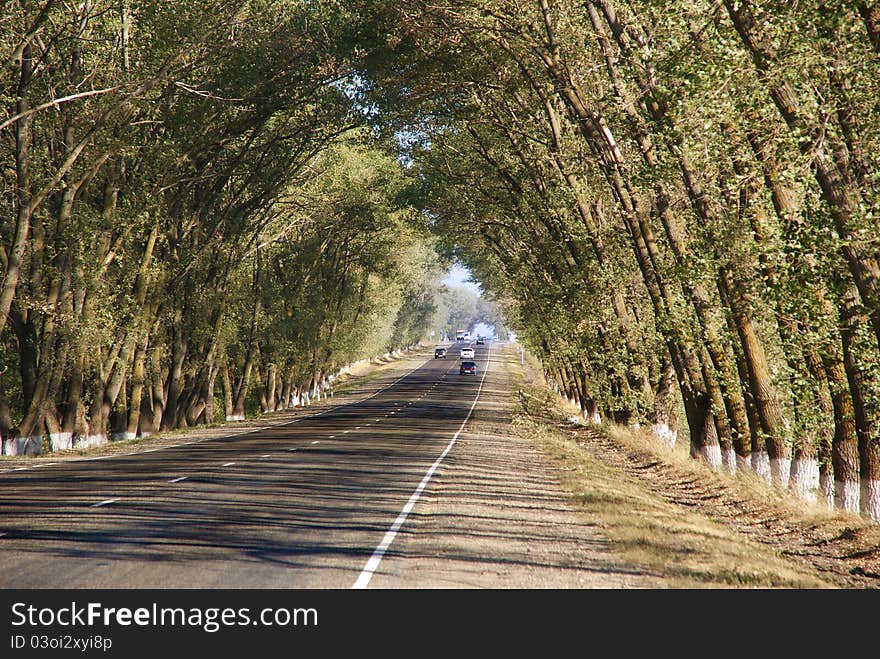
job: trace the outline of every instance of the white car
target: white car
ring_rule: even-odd
[[[474,349],[469,347],[461,349],[460,355],[461,359],[474,359]]]

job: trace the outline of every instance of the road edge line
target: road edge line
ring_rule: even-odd
[[[428,470],[400,513],[368,560],[351,589],[365,589],[368,585],[386,552],[393,542],[399,530],[404,523],[437,469],[456,442],[470,418],[480,397],[490,361],[492,345],[490,344],[486,359],[487,367],[483,373],[476,395],[467,415],[447,446]]]

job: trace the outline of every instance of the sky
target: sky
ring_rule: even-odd
[[[472,273],[465,267],[455,263],[447,276],[441,282],[451,287],[463,287],[468,288],[478,295],[482,295],[482,290],[478,284],[472,281]]]
[[[472,274],[469,269],[456,263],[451,269],[448,275],[441,281],[446,285],[452,287],[462,287],[470,289],[480,297],[482,294],[482,289],[478,284],[472,281]],[[474,329],[474,331],[477,335],[491,337],[495,334],[494,328],[483,323],[478,323]]]

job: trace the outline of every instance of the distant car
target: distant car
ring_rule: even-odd
[[[459,356],[463,359],[474,359],[474,348],[462,348]]]
[[[441,347],[437,347],[439,348],[436,348],[434,354],[434,358],[445,358],[447,353],[446,349]]]
[[[460,375],[476,375],[476,363],[472,361],[462,361],[460,364],[460,369],[459,371]]]
[[[485,345],[485,341],[482,337],[478,337],[476,341],[476,345]]]

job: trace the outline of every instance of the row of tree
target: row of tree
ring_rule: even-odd
[[[363,97],[381,108],[391,131],[408,126],[405,147],[426,220],[505,307],[513,330],[544,360],[548,376],[588,415],[651,428],[663,441],[674,442],[681,418],[694,455],[730,472],[749,470],[782,488],[880,521],[880,114],[880,8],[868,0],[832,0],[798,4],[774,0],[531,0],[525,3],[501,0],[402,0],[364,67]]]
[[[413,221],[415,212],[399,199],[404,183],[399,162],[379,145],[348,93],[353,63],[343,55],[346,20],[332,22],[321,3],[209,0],[181,3],[98,0],[73,2],[5,2],[0,19],[0,100],[6,113],[0,125],[0,269],[0,431],[4,455],[88,445],[305,404],[326,390],[330,375],[350,362],[416,343],[433,323],[442,267],[431,237]]]
[[[880,198],[878,194],[880,10],[872,0],[833,0],[793,4],[779,0],[439,0],[197,0],[185,3],[92,0],[76,3],[7,2],[0,20],[0,100],[7,112],[0,125],[2,203],[0,309],[0,427],[6,452],[37,451],[44,440],[56,447],[240,416],[250,408],[274,409],[320,391],[327,374],[356,358],[413,342],[434,326],[441,256],[419,229],[428,227],[443,243],[439,253],[459,257],[503,307],[509,325],[544,360],[548,376],[591,417],[650,427],[666,443],[686,430],[693,455],[731,472],[749,470],[779,486],[880,521]]]

